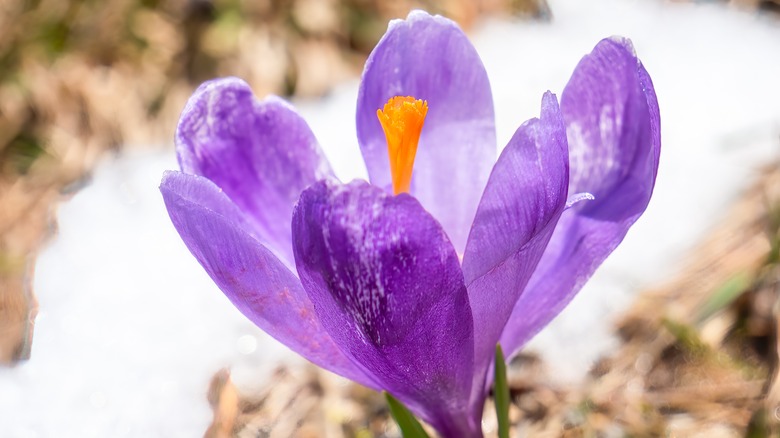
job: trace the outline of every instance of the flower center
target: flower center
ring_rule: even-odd
[[[382,109],[377,109],[377,115],[386,136],[394,195],[409,191],[415,157],[419,139],[428,108],[427,101],[408,96],[396,96],[389,99]]]

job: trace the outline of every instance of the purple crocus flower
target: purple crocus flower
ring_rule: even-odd
[[[479,437],[482,410],[489,384],[488,373],[497,341],[512,354],[559,313],[619,242],[648,205],[655,181],[660,149],[660,118],[651,80],[626,39],[604,39],[579,63],[559,102],[550,91],[543,95],[540,116],[521,125],[497,159],[493,103],[487,75],[477,53],[461,30],[451,20],[417,11],[393,23],[366,62],[357,104],[357,135],[371,181],[338,182],[305,121],[288,104],[274,97],[256,101],[246,83],[232,77],[203,83],[185,107],[175,138],[181,171],[167,171],[160,186],[171,219],[186,245],[234,305],[266,332],[317,365],[372,388],[387,390],[446,437]]]

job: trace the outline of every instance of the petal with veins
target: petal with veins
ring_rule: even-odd
[[[417,200],[406,194],[395,196],[359,180],[346,185],[323,181],[304,191],[293,215],[294,252],[301,280],[324,327],[346,355],[352,359],[385,390],[391,393],[446,436],[470,436],[466,414],[473,369],[473,335],[471,313],[457,255],[442,228],[422,207]]]

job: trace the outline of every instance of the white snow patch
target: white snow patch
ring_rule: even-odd
[[[0,423],[5,437],[99,437],[150,436],[190,437],[202,435],[212,416],[205,395],[211,376],[222,367],[231,366],[234,379],[245,388],[260,386],[281,359],[295,364],[303,362],[248,321],[228,301],[186,249],[167,216],[158,187],[163,170],[176,167],[171,153],[144,154],[110,159],[95,172],[93,183],[59,209],[59,235],[37,260],[35,288],[41,308],[36,323],[31,360],[12,368],[0,368]]]

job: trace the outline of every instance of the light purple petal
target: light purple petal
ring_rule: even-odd
[[[547,92],[543,97],[540,119],[531,119],[518,129],[499,158],[491,174],[477,212],[463,259],[463,269],[474,320],[475,344],[475,381],[473,398],[474,408],[481,411],[485,373],[493,357],[495,346],[519,296],[524,289],[546,246],[567,201],[568,173],[568,152],[563,119],[554,94]]]
[[[605,39],[600,42],[593,51],[580,62],[562,96],[561,107],[567,127],[571,161],[570,192],[587,192],[595,196],[594,200],[578,203],[563,214],[547,249],[525,292],[518,301],[501,340],[506,352],[515,352],[562,310],[602,262],[620,243],[630,227],[645,210],[653,190],[660,151],[660,121],[657,101],[650,78],[636,57],[629,40]]]
[[[377,382],[446,436],[468,436],[466,413],[473,370],[473,337],[471,313],[457,255],[442,228],[421,206],[417,200],[405,194],[393,196],[360,180],[346,185],[323,181],[304,191],[293,215],[294,252],[300,277],[322,323],[337,344]]]
[[[392,96],[401,95],[427,100],[429,108],[418,147],[410,192],[441,223],[458,252],[462,253],[479,199],[496,156],[496,139],[492,96],[487,75],[478,54],[465,35],[451,20],[419,11],[412,11],[406,20],[393,20],[387,32],[367,60],[360,88],[357,107],[357,128],[358,138],[372,184],[391,191],[391,179],[386,141],[376,113]]]
[[[182,172],[205,176],[219,186],[240,209],[251,217],[264,241],[289,267],[293,267],[290,224],[293,207],[303,189],[319,179],[332,176],[332,171],[308,125],[289,104],[273,96],[261,101],[255,99],[248,85],[238,78],[224,78],[207,82],[200,86],[188,102],[181,117],[176,135],[177,152]]]
[[[322,327],[300,282],[275,256],[252,236],[235,205],[210,181],[201,177],[168,171],[164,176],[160,188],[173,224],[192,253],[223,292],[240,311],[265,332],[319,366],[368,386],[376,387],[375,383],[342,354]]]

